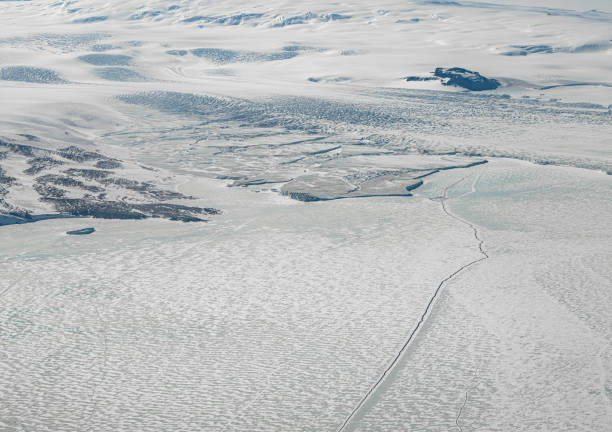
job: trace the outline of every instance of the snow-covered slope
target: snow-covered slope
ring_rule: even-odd
[[[2,2],[3,30],[0,45],[3,49],[2,63],[49,63],[75,79],[85,79],[73,70],[89,68],[79,63],[78,55],[62,56],[62,62],[48,61],[56,53],[92,51],[126,52],[136,54],[132,66],[144,68],[157,79],[203,80],[202,72],[211,72],[223,65],[225,70],[250,81],[272,79],[276,86],[307,85],[309,77],[333,76],[349,78],[351,83],[380,86],[411,87],[425,85],[404,83],[401,77],[427,73],[438,67],[466,67],[503,80],[502,93],[572,97],[561,89],[540,90],[554,85],[585,84],[592,86],[610,85],[608,68],[612,37],[609,30],[612,19],[612,11],[591,10],[579,2],[580,10],[479,2],[383,2],[374,7],[364,2],[336,4],[309,2],[307,7],[288,2],[246,5],[240,2],[149,2],[145,5],[136,1],[102,3],[82,0],[65,2]],[[601,99],[603,90],[609,100],[610,90],[582,88],[583,99]],[[177,60],[166,53],[185,53]],[[27,55],[30,50],[37,52],[37,60]],[[89,79],[95,76],[95,69],[89,69]]]

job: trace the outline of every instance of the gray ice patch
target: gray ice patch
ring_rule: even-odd
[[[351,81],[352,78],[343,76],[324,76],[322,77],[310,77],[309,76],[308,81],[316,83],[322,82],[325,83],[339,83],[344,82]]]
[[[282,48],[283,51],[292,52],[322,52],[326,50],[323,48],[315,48],[313,47],[296,44],[292,45],[289,45]]]
[[[146,10],[148,11],[144,11],[130,15],[127,19],[132,21],[136,20],[140,20],[146,18],[153,18],[159,16],[163,12],[159,11],[150,11]]]
[[[108,19],[108,17],[106,16],[90,16],[92,17],[88,17],[76,19],[71,22],[75,23],[91,23],[104,21]]]
[[[555,48],[549,45],[513,45],[510,47],[514,49],[504,52],[503,51],[502,55],[509,56],[524,56],[532,54],[543,53],[551,53],[555,52]]]
[[[264,15],[261,13],[244,13],[246,14],[241,14],[226,16],[195,16],[184,19],[183,22],[189,23],[196,22],[200,22],[208,24],[219,25],[226,25],[233,26],[242,24],[255,19],[261,18]]]
[[[277,52],[266,52],[244,51],[215,48],[198,48],[187,51],[185,50],[171,50],[166,52],[171,55],[183,56],[189,53],[199,57],[204,58],[216,64],[242,63],[253,62],[258,62],[284,60],[292,58],[298,55],[298,50],[285,50]]]
[[[68,52],[83,49],[95,43],[104,38],[110,37],[110,34],[96,33],[72,34],[41,33],[27,36],[20,36],[4,39],[0,39],[0,46],[17,47],[35,47],[38,49],[49,49],[55,51]]]
[[[572,53],[590,53],[606,51],[612,47],[612,41],[595,41],[571,47],[555,47],[548,45],[510,45],[511,50],[501,53],[502,55],[509,56],[524,56],[534,54]]]
[[[102,68],[96,69],[95,73],[101,78],[107,80],[114,81],[137,82],[142,81],[146,81],[146,78],[137,72],[130,69],[125,68],[121,67],[106,67]]]
[[[92,46],[91,45],[91,50],[95,52],[102,52],[110,50],[120,48],[111,44],[96,44]]]
[[[331,13],[323,14],[319,15],[310,11],[305,13],[293,16],[286,18],[283,16],[276,16],[276,22],[272,27],[283,27],[292,25],[305,24],[315,20],[322,22],[338,21],[342,20],[346,20],[352,18],[352,16],[343,14],[335,13]]]
[[[224,114],[230,117],[239,116],[242,111],[242,107],[237,103],[231,99],[174,92],[148,92],[144,93],[129,94],[118,96],[118,99],[125,103],[144,106],[168,113],[190,115],[219,115]]]
[[[281,27],[300,24],[304,24],[308,22],[317,18],[317,15],[311,12],[306,12],[306,13],[286,18],[282,16],[277,17],[277,22],[272,26],[277,27]]]
[[[78,59],[82,61],[93,65],[102,66],[121,66],[130,65],[132,60],[131,56],[124,55],[106,54],[86,54],[88,55],[79,56]]]
[[[335,13],[331,13],[329,14],[323,14],[319,16],[319,20],[323,22],[345,20],[352,18],[352,16],[348,15],[341,14]]]
[[[16,81],[36,83],[63,83],[65,82],[58,73],[49,69],[25,66],[11,66],[0,69],[0,80],[11,81]]]

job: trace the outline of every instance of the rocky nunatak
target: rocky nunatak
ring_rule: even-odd
[[[477,91],[494,90],[501,86],[501,83],[495,79],[486,77],[477,72],[462,68],[456,67],[449,68],[437,67],[433,73],[433,76],[409,76],[404,78],[407,82],[416,81],[425,81],[440,80],[443,85],[461,87],[471,91]]]
[[[96,151],[72,145],[54,147],[31,135],[21,135],[13,138],[0,138],[0,217],[0,225],[11,223],[20,223],[39,220],[49,217],[78,216],[112,219],[130,219],[161,218],[186,222],[205,221],[207,216],[221,213],[217,209],[186,204],[195,199],[158,183],[168,183],[167,178],[155,170],[147,169],[102,154]]]

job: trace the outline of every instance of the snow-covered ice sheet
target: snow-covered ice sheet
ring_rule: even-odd
[[[28,228],[13,226],[2,228],[2,334],[3,424],[8,430],[85,429],[98,430],[220,429],[245,430],[334,430],[400,348],[440,280],[480,255],[471,228],[443,212],[438,197],[451,184],[447,205],[460,218],[475,221],[489,258],[447,283],[414,344],[354,424],[360,430],[446,430],[456,424],[493,430],[531,430],[536,425],[552,425],[559,430],[604,430],[610,423],[610,325],[609,276],[610,236],[606,221],[610,211],[610,179],[603,174],[568,168],[544,168],[517,162],[495,162],[481,167],[436,174],[409,203],[400,197],[304,204],[273,194],[256,194],[244,189],[228,189],[204,179],[183,185],[185,191],[205,190],[226,206],[228,216],[197,226],[160,221],[96,222],[97,232],[88,237],[65,236],[63,232],[92,222],[61,220],[40,222]]]
[[[29,429],[157,430],[162,429],[303,430],[333,429],[360,392],[360,384],[367,383],[401,342],[406,329],[412,326],[433,285],[462,261],[471,244],[470,234],[438,211],[438,204],[424,199],[407,208],[402,200],[380,199],[375,206],[364,200],[345,200],[314,207],[270,194],[263,198],[244,189],[216,188],[216,200],[239,207],[228,211],[228,217],[197,226],[155,221],[136,224],[113,222],[96,223],[97,230],[92,236],[75,238],[61,233],[90,221],[46,221],[35,224],[26,232],[14,225],[2,230],[2,332],[3,421],[5,426]]]
[[[469,175],[458,171],[442,173],[421,191],[427,196],[438,196],[444,188],[449,188],[448,209],[456,216],[475,225],[488,257],[449,282],[432,312],[420,339],[414,343],[386,384],[361,412],[355,430],[583,430],[595,431],[609,429],[612,418],[612,375],[610,276],[611,237],[608,220],[611,212],[612,192],[610,178],[590,172],[504,161],[472,169]]]
[[[0,431],[158,431],[162,430],[311,431],[506,431],[510,430],[601,431],[612,429],[611,274],[612,133],[610,65],[612,9],[607,1],[538,0],[345,2],[339,3],[164,1],[0,1],[0,407]],[[501,83],[497,89],[477,92],[434,78],[437,67],[466,69]],[[80,237],[65,234],[88,226],[96,230]]]

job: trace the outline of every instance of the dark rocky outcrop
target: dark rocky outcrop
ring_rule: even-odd
[[[39,142],[40,140],[38,137],[30,134],[21,133],[16,135],[26,138],[28,141],[32,141]]]
[[[4,170],[0,167],[0,184],[3,184],[9,186],[13,184],[16,180],[16,178],[6,175]]]
[[[174,199],[192,199],[192,197],[182,194],[178,192],[161,189],[150,183],[146,182],[141,182],[124,178],[116,177],[111,178],[105,178],[98,181],[105,185],[109,185],[113,184],[139,193],[145,196],[153,197],[158,200],[163,201]]]
[[[105,169],[114,169],[121,168],[122,164],[118,161],[113,159],[110,159],[106,160],[99,160],[95,165],[96,168]]]
[[[23,143],[23,139],[0,139],[0,159],[6,159],[10,156],[30,166],[22,170],[23,177],[16,178],[8,175],[0,165],[0,225],[32,222],[51,218],[88,217],[114,219],[129,219],[162,218],[183,222],[206,221],[205,216],[221,213],[215,209],[166,203],[170,200],[195,199],[179,192],[162,188],[154,183],[155,179],[144,181],[119,177],[114,170],[124,169],[121,161],[93,151],[89,151],[73,145],[59,149],[49,148],[43,144],[35,146]],[[17,206],[9,191],[14,184],[32,188],[38,196],[38,200],[51,205],[57,213],[35,214],[38,206],[30,204],[28,210]],[[30,141],[41,141],[31,136],[17,135]],[[106,198],[112,189],[112,196],[120,197],[113,200]],[[61,172],[57,172],[60,165]]]
[[[70,176],[75,176],[85,178],[92,180],[100,180],[105,178],[109,176],[112,172],[107,170],[89,169],[84,169],[72,168],[65,171],[64,172]]]
[[[290,198],[298,201],[307,202],[327,201],[328,199],[321,198],[305,192],[283,192],[283,194],[290,197]]]
[[[42,157],[38,157],[30,159],[26,162],[30,165],[30,167],[23,172],[30,175],[37,174],[42,171],[49,168],[63,164],[63,162],[53,158],[44,156]]]
[[[130,219],[163,218],[176,221],[191,222],[206,221],[202,216],[220,214],[218,210],[211,208],[204,208],[170,204],[151,203],[149,204],[131,203],[119,201],[102,201],[94,199],[54,198],[47,198],[43,200],[53,204],[58,212],[65,213],[69,215],[82,217],[87,216],[106,219]]]
[[[108,158],[96,152],[87,151],[75,146],[69,146],[59,150],[59,154],[64,158],[77,162],[83,162],[91,160],[104,160]]]
[[[91,227],[87,227],[89,228],[78,229],[78,230],[67,231],[66,234],[71,235],[84,235],[93,234],[91,233],[95,232],[95,228]]]
[[[473,91],[493,90],[499,87],[501,83],[495,79],[488,78],[480,74],[480,73],[457,67],[447,68],[437,67],[434,72],[434,76],[442,79],[442,83],[445,85],[452,85],[461,87]]]
[[[35,183],[33,186],[34,190],[42,197],[47,198],[60,198],[65,196],[66,190],[59,188],[49,184]]]
[[[102,192],[105,190],[103,188],[93,185],[88,185],[77,179],[67,176],[58,175],[54,174],[49,174],[36,178],[36,184],[40,185],[47,186],[51,184],[58,186],[71,187],[75,187],[86,190],[90,192]],[[38,191],[44,198],[46,195]]]
[[[33,157],[35,148],[31,146],[12,142],[5,141],[0,138],[0,147],[3,147],[16,154],[29,157]]]

